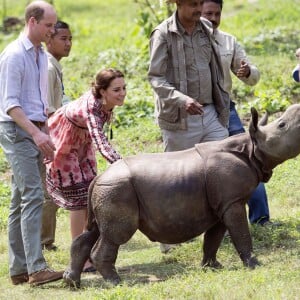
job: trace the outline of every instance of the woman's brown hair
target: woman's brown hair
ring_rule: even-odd
[[[110,84],[114,79],[119,78],[124,78],[124,74],[120,71],[112,68],[108,68],[108,69],[101,70],[101,71],[97,73],[95,80],[91,85],[92,87],[92,92],[93,96],[97,99],[100,99],[101,97],[100,89],[106,90],[110,85]]]

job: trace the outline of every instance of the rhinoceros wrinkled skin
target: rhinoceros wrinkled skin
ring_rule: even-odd
[[[300,104],[295,104],[290,106],[283,115],[266,126],[267,117],[258,124],[258,115],[255,109],[251,109],[252,117],[248,133],[233,136],[221,141],[197,144],[191,149],[175,152],[137,155],[125,158],[114,163],[102,174],[96,177],[90,185],[88,211],[88,230],[72,242],[70,267],[64,273],[64,280],[71,285],[80,286],[80,277],[85,261],[90,258],[104,279],[116,284],[121,281],[115,267],[119,246],[127,242],[139,228],[151,241],[171,244],[183,242],[204,233],[202,266],[218,267],[222,266],[216,259],[217,252],[227,228],[232,241],[244,265],[253,268],[259,263],[252,253],[252,243],[247,220],[245,204],[260,181],[266,182],[271,178],[273,168],[286,160],[297,156],[300,152]]]

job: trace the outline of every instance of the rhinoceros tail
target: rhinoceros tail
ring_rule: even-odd
[[[93,228],[93,224],[96,222],[95,219],[93,211],[91,202],[92,194],[93,189],[96,181],[98,177],[97,175],[92,181],[89,186],[88,193],[88,203],[87,208],[88,212],[87,229],[89,231],[91,231]]]

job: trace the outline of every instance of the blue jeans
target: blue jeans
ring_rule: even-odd
[[[254,191],[251,196],[248,202],[249,210],[249,220],[251,224],[262,224],[269,220],[269,210],[266,191],[265,188],[264,183],[261,182]],[[228,127],[229,132],[229,136],[230,136],[245,132],[241,121],[235,108],[235,104],[231,100],[230,104],[230,108],[229,129]]]
[[[11,191],[11,201],[8,222],[9,268],[10,276],[18,275],[26,272],[30,274],[46,268],[46,262],[43,256],[40,237],[43,197],[44,198],[40,173],[42,161],[42,157],[38,148],[28,134],[13,122],[0,122],[0,143],[12,170]]]

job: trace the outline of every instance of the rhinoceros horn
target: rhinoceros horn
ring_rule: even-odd
[[[266,125],[268,121],[268,117],[269,115],[267,111],[266,111],[262,118],[258,123],[259,126],[265,126]]]

